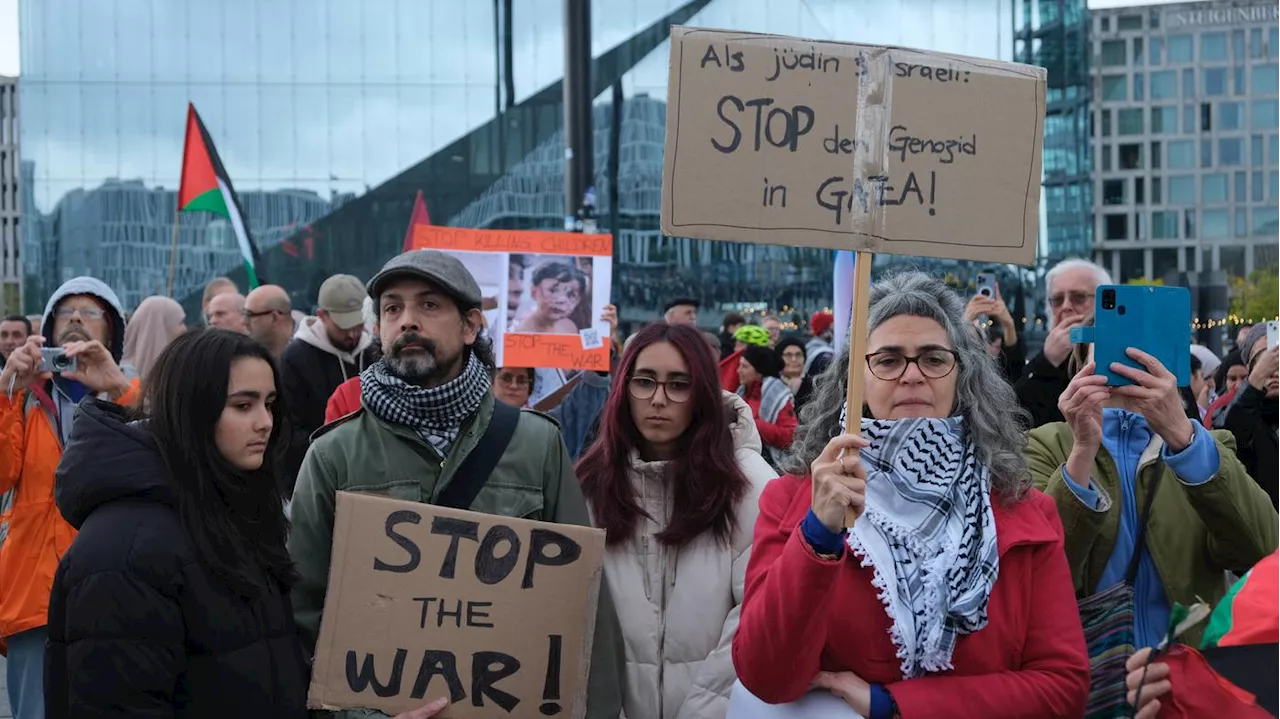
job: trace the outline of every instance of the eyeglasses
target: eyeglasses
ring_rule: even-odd
[[[1073,291],[1065,293],[1057,293],[1050,296],[1049,301],[1052,308],[1060,308],[1065,302],[1069,300],[1072,306],[1078,306],[1084,305],[1094,296],[1088,293],[1077,291]]]
[[[273,315],[280,313],[279,310],[270,309],[268,310],[260,311],[256,312],[248,310],[242,311],[242,314],[245,319],[250,321],[257,318]]]
[[[676,379],[661,381],[648,377],[632,377],[627,384],[630,396],[638,400],[648,400],[654,397],[659,387],[663,389],[666,398],[673,403],[684,403],[691,398],[693,391],[692,382],[686,379]]]
[[[940,379],[950,374],[959,362],[959,355],[955,350],[933,349],[916,356],[908,356],[898,352],[890,351],[869,354],[865,357],[868,368],[875,377],[887,381],[896,381],[904,375],[909,365],[914,363],[925,377],[933,379]]]
[[[68,319],[72,318],[78,314],[82,319],[91,320],[102,320],[105,316],[105,312],[99,308],[71,307],[62,307],[55,310],[54,317],[61,319]]]
[[[799,359],[801,360],[805,358],[804,353],[799,351],[787,351],[782,354],[782,359]]]
[[[527,374],[522,374],[516,375],[508,373],[501,373],[497,375],[497,381],[501,383],[518,387],[524,387],[530,385],[530,380]]]

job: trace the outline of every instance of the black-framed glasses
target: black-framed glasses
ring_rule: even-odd
[[[684,403],[691,398],[693,391],[693,384],[689,379],[680,378],[660,381],[650,377],[639,376],[630,378],[628,382],[628,391],[631,397],[638,400],[650,400],[656,395],[657,389],[661,387],[667,399],[674,403]]]
[[[909,365],[914,363],[925,377],[933,379],[940,379],[949,375],[959,363],[959,353],[953,350],[943,349],[932,349],[915,356],[910,356],[894,351],[885,351],[869,354],[865,357],[868,369],[876,378],[887,381],[899,380],[905,373]]]
[[[279,310],[271,309],[255,312],[246,309],[242,311],[242,315],[246,320],[251,321],[258,318],[268,316],[279,314],[283,313]]]

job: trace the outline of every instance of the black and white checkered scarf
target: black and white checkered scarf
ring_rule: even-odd
[[[962,418],[939,419],[862,420],[862,433],[872,444],[859,455],[867,471],[866,512],[848,536],[848,545],[864,565],[874,568],[873,582],[892,622],[891,634],[905,679],[952,669],[952,655],[957,637],[986,627],[988,603],[999,568],[989,469],[977,459],[975,448],[965,438]],[[843,432],[846,418],[842,412],[840,423]]]
[[[363,406],[383,421],[409,427],[434,448],[442,458],[447,456],[458,436],[461,426],[478,408],[491,389],[491,379],[483,364],[474,353],[470,353],[463,372],[454,380],[434,388],[425,388],[409,383],[392,373],[384,360],[380,360],[361,372],[361,397]]]

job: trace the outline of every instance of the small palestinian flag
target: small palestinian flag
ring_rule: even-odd
[[[1232,587],[1213,612],[1205,632],[1202,649],[1257,644],[1276,644],[1280,639],[1280,614],[1277,610],[1277,598],[1280,594],[1280,553],[1273,553],[1261,560]]]
[[[233,227],[247,273],[250,288],[259,287],[257,251],[248,230],[248,225],[234,189],[208,133],[193,105],[189,103],[184,148],[182,172],[178,197],[179,211],[203,211],[226,217]]]

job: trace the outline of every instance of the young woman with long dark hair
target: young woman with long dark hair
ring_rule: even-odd
[[[288,529],[275,469],[287,433],[278,396],[279,372],[268,350],[247,336],[218,328],[178,336],[157,358],[145,386],[144,419],[108,402],[88,401],[81,406],[56,475],[56,501],[62,514],[80,532],[58,566],[50,602],[44,690],[48,717],[239,717],[306,718],[307,672],[287,595],[296,575],[285,542]]]
[[[723,718],[735,674],[729,649],[736,629],[758,500],[766,482],[776,476],[761,456],[762,444],[750,409],[742,399],[720,389],[715,358],[698,330],[690,326],[657,324],[640,331],[629,343],[618,366],[616,382],[602,413],[598,438],[576,467],[596,524],[607,531],[605,574],[626,641],[626,716],[630,719],[669,717]]]

